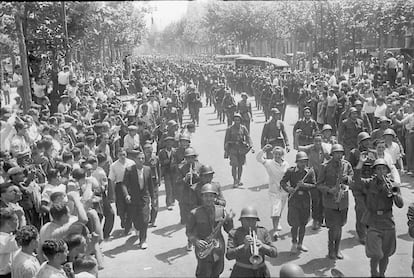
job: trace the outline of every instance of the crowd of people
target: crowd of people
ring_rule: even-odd
[[[328,256],[332,259],[342,259],[340,244],[342,227],[346,222],[349,202],[348,187],[352,190],[356,205],[357,219],[356,230],[361,243],[366,245],[367,256],[371,259],[371,274],[384,276],[389,258],[396,250],[395,226],[392,217],[392,205],[403,207],[399,186],[402,174],[414,175],[414,84],[393,82],[392,75],[337,77],[334,72],[324,73],[287,72],[253,67],[241,68],[197,60],[169,59],[161,57],[136,58],[125,70],[119,65],[106,68],[99,72],[85,72],[75,63],[63,66],[57,77],[57,86],[43,77],[34,77],[31,83],[33,104],[26,114],[21,111],[22,87],[21,69],[17,66],[11,78],[2,82],[0,177],[0,277],[97,277],[98,270],[105,266],[100,244],[111,237],[115,219],[114,202],[125,236],[135,231],[141,249],[150,248],[147,239],[147,228],[157,226],[160,186],[165,187],[165,204],[168,210],[180,209],[180,224],[186,225],[187,251],[195,250],[197,260],[196,277],[218,277],[224,270],[224,258],[236,261],[231,277],[271,277],[264,258],[278,256],[274,241],[279,240],[280,219],[284,206],[288,203],[288,222],[291,227],[293,253],[309,251],[304,244],[305,228],[311,216],[315,231],[326,225],[329,230]],[[233,228],[233,213],[228,207],[218,182],[214,181],[214,168],[198,160],[198,153],[190,144],[199,123],[199,113],[202,106],[213,106],[221,123],[228,122],[224,143],[224,158],[229,159],[235,188],[243,185],[242,175],[247,153],[254,150],[249,128],[253,118],[249,96],[254,96],[255,108],[263,110],[267,122],[264,126],[257,158],[269,174],[269,191],[273,232],[256,224],[259,218],[256,208],[247,205],[240,213],[241,228]],[[299,119],[294,128],[293,142],[289,142],[283,122],[286,104],[295,100],[298,104]],[[293,148],[297,150],[296,167],[291,167],[282,157]],[[222,228],[229,234],[227,248],[222,233]],[[409,212],[410,227],[412,232],[414,214]],[[191,122],[182,120],[187,108]],[[235,93],[240,93],[243,100],[236,102]],[[17,92],[16,99],[10,100],[13,89]],[[126,75],[130,84],[122,82]]]

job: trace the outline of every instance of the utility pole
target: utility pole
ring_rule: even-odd
[[[63,27],[64,35],[64,39],[65,57],[65,64],[68,65],[69,65],[70,61],[69,44],[68,32],[67,28],[66,11],[65,2],[63,1],[61,1],[62,15]]]
[[[23,111],[25,115],[30,108],[32,101],[31,96],[31,92],[29,74],[27,58],[27,53],[24,34],[23,31],[22,21],[21,4],[18,4],[17,9],[14,15],[16,28],[19,44],[20,62],[21,66],[23,83],[22,93],[22,97]],[[25,5],[27,4],[22,4]]]

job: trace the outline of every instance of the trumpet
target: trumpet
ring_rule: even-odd
[[[395,195],[399,192],[399,188],[395,186],[392,185],[392,183],[393,181],[384,175],[383,174],[382,178],[384,182],[384,186],[386,191],[387,191],[387,197],[390,198],[394,195]]]
[[[253,238],[253,242],[250,247],[250,251],[251,255],[249,259],[250,263],[254,265],[258,265],[262,263],[263,262],[263,258],[259,253],[259,251],[257,245],[257,235],[255,231],[250,227],[249,228],[249,236]]]

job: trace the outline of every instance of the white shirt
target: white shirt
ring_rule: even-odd
[[[130,167],[136,163],[133,160],[126,158],[125,163],[123,164],[118,160],[111,164],[108,177],[112,182],[117,183],[122,182],[124,178],[125,170],[128,167]]]
[[[386,113],[387,105],[384,103],[380,106],[377,105],[374,112],[374,117],[377,117],[378,118],[382,116],[386,116]]]
[[[33,92],[36,97],[40,98],[46,95],[45,94],[46,85],[40,85],[35,82],[34,81],[33,88]]]
[[[39,272],[40,268],[40,264],[36,257],[32,255],[30,255],[20,250],[14,258],[12,264],[12,277],[15,278],[33,278]]]
[[[412,113],[407,115],[402,119],[401,124],[403,124],[404,125],[407,131],[409,131],[414,132],[414,113]]]
[[[376,105],[374,99],[371,97],[366,97],[366,101],[363,103],[363,107],[362,110],[368,114],[370,114],[374,113],[376,109]]]
[[[58,74],[58,84],[63,85],[68,85],[69,83],[70,71],[67,72],[61,71]]]
[[[328,83],[330,86],[337,85],[337,81],[335,76],[333,75],[332,75],[329,80]]]
[[[19,248],[15,239],[15,236],[7,233],[1,232],[0,233],[0,275],[2,275],[7,274],[11,272],[11,264],[13,256],[15,253]]]
[[[265,159],[263,150],[260,150],[256,156],[256,159],[258,162],[263,164],[268,174],[269,178],[269,192],[274,193],[278,193],[285,192],[281,189],[280,185],[280,182],[288,168],[289,168],[289,163],[286,161],[284,161],[280,164],[275,161],[272,159]]]
[[[36,274],[36,278],[67,278],[67,277],[63,269],[58,269],[44,262],[41,266],[41,267],[37,275]]]
[[[61,102],[58,105],[58,113],[65,114],[67,114],[69,111],[71,107],[70,103],[64,104]]]
[[[133,137],[129,134],[127,134],[124,138],[124,149],[127,150],[132,150],[140,147],[140,139],[138,134],[137,134]]]
[[[142,190],[144,185],[144,181],[143,168],[142,169],[138,169],[137,167],[137,172],[139,185],[141,190]]]
[[[12,81],[12,85],[15,85],[12,87],[16,87],[23,86],[23,81],[22,76],[21,74],[13,73]]]
[[[392,159],[392,163],[395,165],[397,162],[397,161],[401,156],[401,151],[399,146],[396,142],[392,142],[391,145],[386,147],[385,152],[389,154],[390,155]]]

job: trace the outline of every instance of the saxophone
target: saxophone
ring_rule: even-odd
[[[341,200],[344,196],[346,190],[342,187],[341,180],[342,182],[342,176],[344,168],[341,160],[340,164],[341,163],[340,171],[339,171],[335,186],[337,188],[337,192],[334,197],[335,204],[336,203],[340,203]]]

